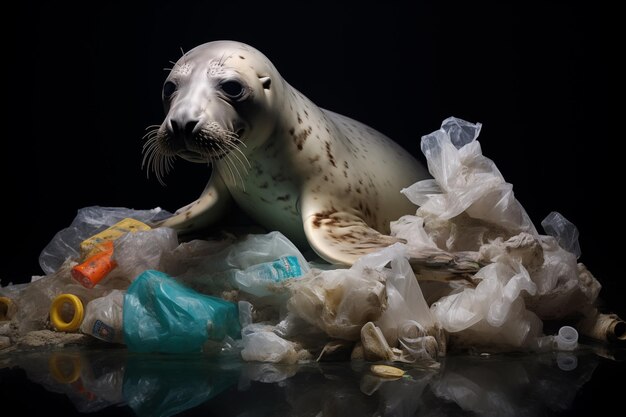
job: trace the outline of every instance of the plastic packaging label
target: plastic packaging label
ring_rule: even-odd
[[[260,278],[267,281],[280,282],[286,279],[298,277],[302,275],[302,271],[299,264],[298,259],[294,256],[286,256],[275,261],[260,265],[250,269],[258,273]]]
[[[261,263],[251,266],[244,270],[236,270],[232,272],[231,279],[236,288],[247,293],[260,297],[269,296],[277,296],[277,292],[274,286],[288,279],[296,278],[302,276],[304,271],[297,256],[287,255],[273,261]]]
[[[99,320],[96,320],[93,326],[92,330],[92,334],[102,340],[109,342],[113,342],[115,338],[115,330],[114,328]]]

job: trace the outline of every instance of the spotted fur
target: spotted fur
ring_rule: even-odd
[[[193,73],[199,69],[214,74],[236,74],[249,86],[251,99],[231,105],[236,111],[237,122],[250,127],[238,139],[245,145],[238,147],[250,164],[240,186],[235,176],[228,173],[227,161],[220,159],[214,162],[214,171],[206,191],[198,200],[203,204],[186,206],[163,224],[185,231],[193,221],[193,230],[218,220],[225,210],[223,201],[232,199],[246,212],[269,230],[278,230],[303,248],[309,245],[323,258],[333,263],[350,264],[360,256],[378,248],[390,245],[398,240],[389,236],[389,223],[406,214],[413,214],[416,208],[399,192],[403,188],[429,176],[423,166],[405,150],[377,130],[342,115],[320,108],[286,82],[266,57],[250,46],[235,42],[218,41],[201,45],[186,54],[176,66],[186,64],[185,71]],[[203,77],[195,77],[190,87],[202,89]],[[212,103],[216,101],[211,90],[207,90]],[[185,77],[177,74],[179,83],[185,83]],[[376,97],[364,97],[376,105]],[[220,123],[236,124],[227,120]]]

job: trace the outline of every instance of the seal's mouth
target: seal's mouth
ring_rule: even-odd
[[[148,132],[144,137],[142,168],[146,168],[148,177],[150,172],[154,173],[160,183],[164,185],[163,179],[173,168],[174,161],[178,157],[193,163],[201,163],[215,166],[215,163],[220,162],[220,167],[236,186],[240,180],[243,186],[243,179],[251,166],[245,154],[241,149],[247,147],[241,139],[245,131],[242,127],[235,132],[221,127],[215,122],[211,122],[202,127],[193,137],[181,140],[173,136],[164,125],[148,127]]]
[[[202,153],[194,151],[189,149],[185,149],[176,153],[176,155],[190,162],[195,163],[210,163],[212,160],[212,158],[202,154]]]

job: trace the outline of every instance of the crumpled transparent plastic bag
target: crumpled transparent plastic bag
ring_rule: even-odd
[[[325,332],[330,337],[351,341],[362,340],[362,327],[369,322],[374,322],[389,346],[394,347],[402,345],[405,351],[407,361],[419,359],[435,359],[439,350],[438,342],[432,335],[438,335],[436,322],[424,298],[414,273],[409,263],[406,248],[403,244],[397,243],[388,247],[361,257],[348,269],[339,269],[322,271],[314,270],[309,275],[288,284],[292,294],[286,306],[290,314],[287,321],[292,324],[295,316]],[[421,333],[415,333],[418,327]]]
[[[160,208],[148,210],[137,210],[120,207],[89,206],[78,210],[77,215],[69,226],[57,232],[53,238],[43,249],[39,258],[39,264],[45,274],[52,274],[69,258],[77,260],[80,256],[80,243],[86,239],[115,224],[125,218],[133,218],[151,226],[155,223],[171,216],[172,214]]]
[[[539,240],[543,250],[544,262],[542,266],[531,274],[531,279],[537,284],[537,294],[527,299],[528,308],[531,309],[543,319],[561,319],[583,313],[594,305],[601,289],[601,285],[582,264],[577,263],[576,255],[562,248],[553,236],[540,236]]]
[[[135,279],[126,292],[123,309],[123,323],[124,339],[131,352],[150,352],[179,353],[200,352],[204,343],[208,340],[220,341],[226,337],[239,338],[241,329],[236,304],[212,296],[201,294],[182,285],[163,272],[148,270]]]
[[[109,275],[122,277],[130,283],[140,274],[147,270],[164,270],[161,266],[163,256],[175,250],[178,245],[178,237],[175,230],[167,227],[160,227],[155,229],[125,234],[114,242],[113,260],[117,263],[117,267]],[[106,280],[102,280],[100,285],[106,284]]]
[[[445,330],[461,345],[478,346],[503,346],[522,347],[528,345],[541,335],[543,324],[534,313],[526,309],[523,294],[536,295],[537,289],[528,272],[519,261],[504,256],[484,267],[474,277],[481,280],[475,288],[467,288],[440,299],[431,305],[431,311]]]
[[[242,358],[246,361],[252,361],[276,363],[293,364],[298,361],[297,345],[290,341],[284,339],[273,332],[275,326],[261,323],[253,323],[242,329],[242,334],[243,348],[241,352]]]
[[[274,289],[277,280],[266,280],[259,276],[259,268],[270,266],[281,259],[290,259],[292,266],[297,264],[298,276],[306,274],[310,269],[308,263],[296,246],[277,230],[266,234],[250,234],[240,241],[234,243],[215,253],[208,254],[195,265],[189,265],[185,272],[176,276],[178,280],[202,292],[215,293],[223,290],[236,288],[253,295],[260,296],[280,296]],[[293,275],[283,274],[283,279],[295,277],[295,272],[291,271]],[[266,273],[268,268],[264,268]],[[278,297],[282,300],[282,296]]]
[[[540,223],[547,234],[554,237],[562,248],[579,258],[581,254],[581,249],[579,243],[579,232],[576,226],[568,220],[560,213],[553,211]]]
[[[377,320],[387,306],[385,286],[386,275],[385,271],[369,268],[362,262],[357,261],[350,269],[341,268],[332,270],[313,270],[298,280],[290,280],[286,284],[291,292],[291,296],[287,302],[287,308],[290,313],[321,329],[331,337],[347,340],[359,340],[362,326],[369,321]]]
[[[165,251],[162,255],[160,265],[160,269],[172,276],[183,276],[191,270],[190,275],[193,275],[193,270],[203,262],[215,258],[217,254],[223,253],[235,240],[235,236],[231,235],[226,235],[210,240],[196,239],[181,243],[171,251]]]
[[[382,331],[389,345],[393,347],[398,345],[398,338],[402,336],[400,329],[404,327],[406,321],[413,321],[419,323],[424,329],[435,329],[435,320],[431,313],[409,262],[406,248],[403,244],[397,243],[386,248],[360,258],[356,264],[357,268],[366,269],[383,270],[387,273],[385,283],[387,299],[387,307],[375,323]],[[390,268],[386,268],[389,263]]]
[[[524,209],[515,198],[512,185],[506,182],[493,161],[482,155],[480,144],[476,139],[480,133],[481,123],[473,124],[457,118],[451,117],[444,120],[440,129],[422,137],[421,148],[427,160],[429,171],[434,178],[420,181],[401,191],[409,200],[420,207],[420,211],[431,213],[442,219],[450,219],[464,212],[472,218],[484,220],[501,227],[515,234],[523,231],[537,235],[535,227]]]
[[[19,291],[8,291],[12,286],[3,288],[0,294],[7,293],[16,304],[17,308],[16,312],[12,319],[12,323],[18,334],[22,335],[30,331],[44,329],[48,319],[51,303],[58,295],[67,293],[76,295],[85,306],[89,301],[104,295],[114,289],[125,289],[128,285],[126,281],[116,280],[109,281],[106,286],[96,286],[90,289],[85,288],[71,277],[70,270],[75,263],[68,259],[55,273],[41,277],[32,282],[25,284],[19,284]]]
[[[234,244],[228,251],[225,261],[229,269],[245,269],[260,264],[273,261],[282,257],[291,256],[298,258],[299,262],[303,269],[304,273],[308,272],[308,263],[304,257],[294,244],[281,233],[276,231],[265,234],[253,234],[249,235],[242,241]]]

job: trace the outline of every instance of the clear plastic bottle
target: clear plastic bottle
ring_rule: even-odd
[[[104,341],[112,343],[124,343],[123,338],[123,314],[124,296],[125,292],[120,290],[113,290],[106,296],[94,299],[86,305],[84,318],[79,331],[93,336]]]
[[[230,279],[232,284],[240,290],[259,297],[269,296],[276,293],[270,288],[273,284],[277,284],[287,279],[299,277],[303,274],[303,269],[297,256],[284,256],[273,261],[261,263],[242,270],[233,270]]]

